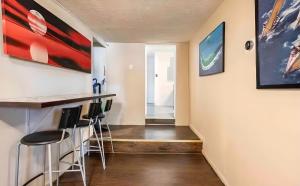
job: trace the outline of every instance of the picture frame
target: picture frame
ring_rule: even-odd
[[[290,0],[272,0],[268,1],[260,0],[255,0],[255,18],[256,46],[256,89],[272,89],[295,88],[300,88],[300,72],[298,66],[300,67],[300,52],[299,54],[300,46],[300,21],[300,3]]]
[[[33,0],[2,0],[2,11],[3,33],[3,45],[4,53],[11,57],[24,60],[19,62],[33,62],[57,67],[70,69],[90,74],[92,61],[91,60],[91,41],[61,19]]]
[[[225,69],[225,22],[222,22],[208,35],[199,43],[199,76],[205,76],[223,73]]]

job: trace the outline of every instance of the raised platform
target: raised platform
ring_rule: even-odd
[[[168,126],[152,125],[148,126],[130,125],[111,125],[112,136],[113,138],[114,148],[116,153],[128,153],[137,154],[144,153],[148,154],[155,153],[201,153],[202,147],[202,142],[193,132],[189,127],[185,126]],[[106,148],[106,152],[111,152],[110,143],[106,142],[105,144]],[[107,136],[107,132],[103,135]]]

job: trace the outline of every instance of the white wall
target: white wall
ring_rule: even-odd
[[[109,119],[112,124],[122,124],[143,125],[145,122],[145,45],[137,43],[109,43],[109,47],[107,49],[107,91],[116,93],[117,95],[114,101]]]
[[[255,8],[253,0],[225,0],[216,11],[200,29],[190,43],[190,105],[190,117],[191,125],[204,139],[203,152],[225,183],[229,186],[296,186],[300,185],[299,167],[300,163],[300,126],[299,119],[300,107],[299,90],[256,90],[256,68],[255,49],[247,52],[244,48],[244,44],[248,39],[255,40]],[[226,21],[225,69],[225,73],[204,77],[198,77],[198,43],[223,21]]]
[[[91,93],[91,74],[84,73],[71,70],[58,68],[11,58],[3,54],[3,40],[0,36],[0,83],[1,87],[0,92],[0,99],[27,97],[48,96],[87,93]],[[3,186],[13,185],[14,175],[15,151],[17,142],[26,132],[25,124],[26,120],[26,110],[17,108],[0,108],[0,141],[2,142],[0,150],[1,157],[0,160],[0,185]],[[58,123],[58,114],[61,107],[48,108],[50,109],[31,110],[31,116],[29,132],[57,127]],[[73,27],[88,38],[92,39],[93,33],[77,19],[70,15],[52,1],[42,0],[37,0],[41,5]],[[30,151],[23,151],[22,162],[23,167],[22,180],[25,180],[41,170],[41,156],[43,151],[39,148],[35,148]],[[2,35],[2,21],[0,24],[0,35]]]

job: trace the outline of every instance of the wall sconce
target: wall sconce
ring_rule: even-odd
[[[246,51],[247,50],[251,50],[253,48],[254,44],[254,42],[249,40],[250,41],[246,41],[245,46]]]

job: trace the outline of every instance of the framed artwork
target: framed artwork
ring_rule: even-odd
[[[224,72],[224,55],[225,49],[224,51],[225,45],[225,22],[223,22],[212,32],[199,44],[199,76],[205,76]]]
[[[91,72],[91,41],[75,30],[67,24],[44,8],[33,0],[2,0],[2,22],[3,20],[4,53],[10,56],[21,59],[59,67],[67,68],[84,72],[89,73]]]
[[[256,0],[256,38],[257,60],[257,88],[300,88],[300,0]]]

